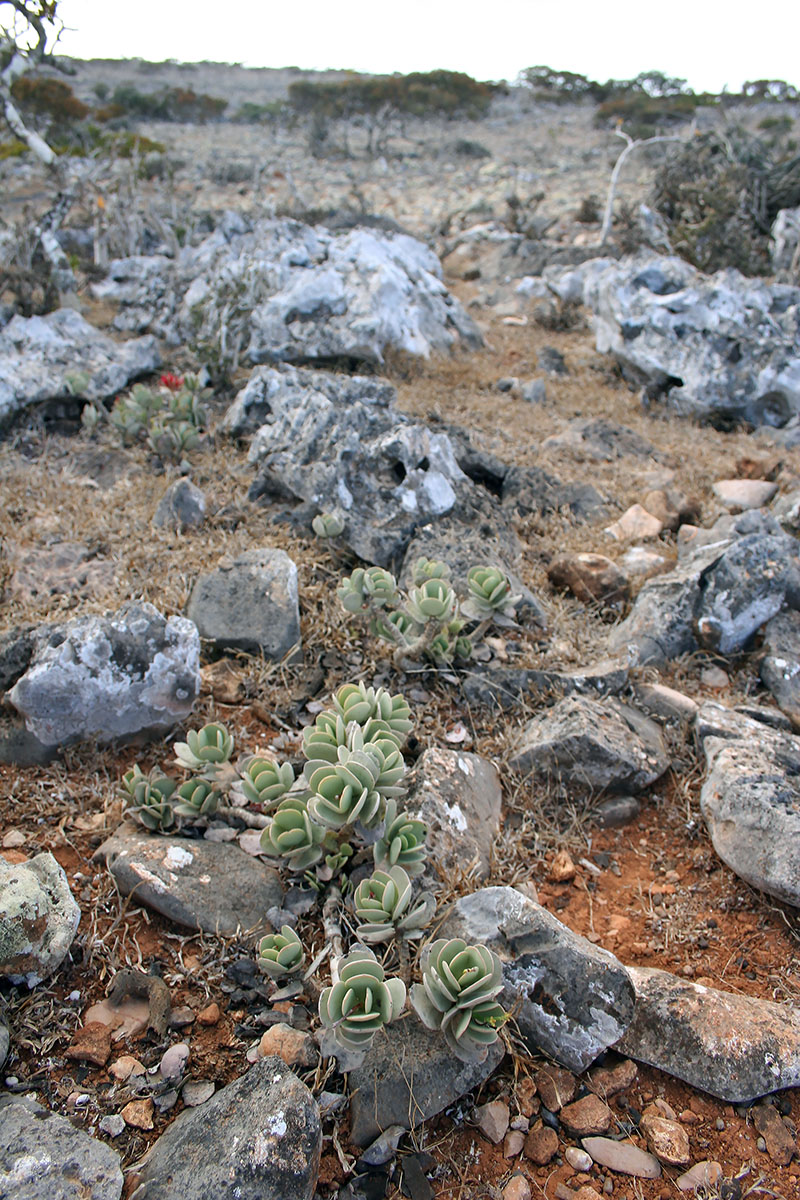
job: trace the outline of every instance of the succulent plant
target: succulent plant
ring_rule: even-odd
[[[468,600],[461,607],[467,615],[482,619],[512,610],[515,604],[521,599],[520,595],[512,595],[511,584],[507,575],[496,566],[487,565],[470,568],[467,577],[467,584],[470,594]]]
[[[299,937],[289,925],[283,925],[280,932],[267,935],[259,941],[256,960],[258,968],[275,980],[300,971],[305,961],[304,950]]]
[[[333,539],[339,536],[343,533],[345,527],[345,523],[338,515],[326,512],[317,514],[312,521],[312,529],[316,536],[324,540]]]
[[[341,604],[346,611],[353,613],[357,613],[363,610],[368,604],[364,588],[364,580],[365,572],[364,568],[356,568],[350,575],[343,578],[337,587],[337,595]]]
[[[405,612],[399,610],[392,612],[380,612],[371,619],[369,628],[373,635],[394,645],[412,642],[421,632],[421,627]]]
[[[347,744],[347,726],[340,714],[325,710],[318,714],[314,726],[306,727],[303,732],[303,752],[309,760],[316,760],[334,763],[338,761],[338,748]]]
[[[456,615],[458,603],[454,590],[442,579],[433,578],[410,590],[408,599],[407,610],[412,619],[422,626],[429,621],[436,621],[444,624],[450,622]]]
[[[207,767],[229,762],[234,746],[234,740],[222,724],[213,722],[204,726],[198,731],[188,731],[186,742],[176,742],[174,746],[175,756],[182,767],[197,771]]]
[[[122,776],[123,797],[126,801],[125,813],[153,832],[165,832],[174,826],[174,810],[170,800],[176,788],[176,781],[163,775],[155,769],[145,776],[137,764]]]
[[[421,556],[414,564],[412,568],[412,578],[414,586],[419,586],[432,579],[449,580],[451,576],[451,570],[448,564]]]
[[[397,582],[392,573],[378,566],[373,566],[366,569],[364,573],[363,586],[365,596],[373,606],[383,608],[393,605],[398,601]]]
[[[441,938],[427,947],[421,959],[422,983],[412,986],[410,997],[413,1007],[426,1027],[442,1031],[452,1052],[460,1059],[466,1061],[484,1058],[488,1046],[497,1039],[499,1028],[508,1016],[495,999],[503,987],[501,962],[487,947],[467,945],[462,939],[448,939]]]
[[[307,798],[297,796],[284,799],[274,813],[270,824],[261,834],[260,843],[262,851],[269,856],[282,858],[290,870],[305,871],[322,859],[325,831],[309,815]]]
[[[216,811],[219,798],[219,792],[209,781],[199,778],[194,778],[187,781],[178,787],[175,797],[178,802],[174,804],[174,810],[177,815],[189,818],[197,818],[201,816],[213,815]]]
[[[427,852],[426,844],[427,828],[421,820],[409,817],[405,812],[398,813],[395,799],[389,799],[386,808],[384,832],[373,848],[373,854],[375,865],[380,868],[391,868],[399,865],[412,877],[422,873]]]
[[[290,791],[295,779],[294,771],[290,763],[279,764],[255,755],[246,759],[240,766],[241,790],[249,802],[267,807],[274,804]]]
[[[134,401],[130,398],[118,398],[109,416],[109,422],[116,430],[125,444],[129,444],[137,441],[146,435],[148,420],[148,414]]]
[[[183,453],[194,449],[199,445],[200,437],[198,430],[191,422],[180,419],[171,419],[164,418],[154,420],[150,423],[148,434],[148,440],[153,451],[162,457],[173,458],[179,458]]]
[[[81,414],[81,424],[84,431],[91,437],[93,437],[98,427],[106,418],[106,412],[102,405],[95,402],[90,402],[83,406]]]
[[[339,747],[337,764],[308,762],[304,771],[311,795],[307,804],[311,818],[330,829],[339,830],[358,821],[368,829],[381,819],[383,803],[380,793],[375,787],[380,771],[380,766],[375,756],[364,750],[351,750],[346,747]]]
[[[363,727],[372,717],[385,722],[389,729],[401,735],[404,741],[413,726],[410,709],[402,694],[391,695],[383,688],[374,689],[365,685],[363,681],[358,684],[346,684],[333,695],[333,710],[341,715],[346,724],[354,720]]]
[[[406,988],[400,979],[385,979],[384,971],[371,951],[364,949],[353,952],[342,959],[339,965],[339,981],[323,990],[319,1003],[319,1016],[324,1026],[332,1031],[337,1042],[344,1047],[355,1050],[366,1049],[372,1041],[377,1031],[396,1018],[405,1004]]]
[[[394,866],[387,871],[377,870],[368,878],[361,881],[356,888],[353,897],[353,907],[360,921],[356,931],[359,938],[367,944],[375,944],[389,940],[399,934],[407,938],[419,938],[435,908],[435,901],[429,893],[422,893],[411,908],[412,884],[407,872],[400,866]]]

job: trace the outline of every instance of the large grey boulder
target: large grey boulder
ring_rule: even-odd
[[[251,362],[347,359],[380,364],[388,347],[424,357],[462,342],[480,345],[478,329],[442,283],[440,263],[433,252],[420,242],[404,234],[359,227],[339,232],[286,220],[261,220],[251,227],[240,214],[228,213],[201,245],[184,248],[174,261],[131,259],[112,262],[107,280],[93,286],[94,295],[123,305],[116,323],[126,330],[153,329],[173,341],[178,338],[202,340],[219,335],[222,310],[226,310],[227,345],[239,344]]]
[[[261,368],[255,371],[227,419],[232,431],[247,425],[249,412],[265,412],[264,421],[253,436],[248,459],[259,469],[249,498],[293,496],[345,520],[344,540],[361,558],[385,566],[404,549],[416,528],[449,512],[456,503],[458,484],[469,484],[457,464],[449,438],[389,408],[390,392],[378,384],[372,394],[360,385],[356,391],[344,386],[334,388],[329,378],[317,373]]]
[[[574,1072],[582,1072],[606,1049],[620,1039],[633,1017],[634,991],[627,972],[614,956],[571,931],[542,907],[511,887],[488,887],[459,899],[444,919],[438,936],[455,937],[490,948],[502,960],[504,988],[499,1000],[508,1009],[514,1008],[517,1026],[532,1053],[542,1052]]]
[[[272,1056],[260,1060],[238,1079],[220,1090],[200,1108],[185,1109],[151,1148],[139,1173],[140,1182],[130,1200],[163,1200],[167,1197],[180,1197],[184,1200],[219,1200],[225,1196],[241,1200],[310,1200],[315,1192],[321,1153],[321,1128],[318,1106],[308,1088],[291,1072],[280,1058]]]
[[[706,277],[679,258],[650,254],[584,269],[579,284],[581,299],[593,310],[597,350],[614,355],[628,374],[646,383],[653,394],[663,394],[674,411],[724,428],[742,420],[755,425],[781,426],[800,409],[800,289],[744,277],[731,268]]]
[[[0,430],[20,412],[36,404],[56,400],[76,405],[69,378],[84,374],[88,380],[78,393],[83,400],[100,400],[112,396],[137,377],[156,370],[161,363],[156,338],[149,336],[119,343],[92,326],[75,309],[65,308],[44,316],[25,317],[15,316],[0,331]]]
[[[223,562],[212,572],[199,576],[193,588],[187,607],[187,616],[196,626],[201,638],[212,640],[220,648],[236,649],[263,654],[267,659],[279,661],[300,644],[300,625],[297,566],[283,550],[266,547],[245,552],[234,559]]]
[[[522,774],[530,772],[564,784],[596,792],[611,791],[640,791],[660,777],[668,768],[669,762],[658,725],[634,709],[613,698],[595,699],[574,694],[564,698],[551,708],[533,718],[523,731],[510,760],[511,765]]]
[[[64,744],[92,737],[103,743],[143,732],[162,734],[189,715],[199,690],[199,636],[193,623],[181,617],[166,618],[150,603],[128,602],[112,615],[82,617],[59,626],[48,626],[37,640],[28,667],[7,694],[7,699],[24,718],[29,731],[45,745]]]
[[[5,1200],[118,1200],[122,1193],[123,1179],[119,1155],[104,1142],[89,1135],[66,1118],[46,1109],[29,1096],[2,1095],[0,1102],[0,1196]]]
[[[704,646],[727,654],[741,649],[752,635],[787,603],[796,608],[799,598],[800,561],[797,540],[755,511],[737,519],[723,518],[711,529],[701,531],[673,570],[646,581],[637,596],[629,616],[610,633],[609,648],[613,654],[626,653],[633,664],[664,662]]]
[[[251,929],[263,923],[267,910],[282,903],[283,891],[277,870],[244,852],[238,844],[177,837],[154,837],[126,822],[98,848],[93,859],[106,864],[123,896],[134,892],[137,900],[179,925],[221,936],[233,936],[239,930]]]
[[[15,984],[25,982],[30,989],[53,973],[66,957],[76,933],[80,919],[80,910],[72,895],[65,872],[50,852],[43,852],[23,864],[10,864],[0,857],[0,974]]]
[[[744,995],[709,988],[652,968],[631,967],[627,968],[635,989],[634,1019],[615,1049],[730,1103],[748,1103],[761,1095],[800,1085],[800,1017],[787,1006]]]
[[[414,1013],[410,1013],[376,1038],[366,1052],[362,1064],[349,1072],[351,1139],[356,1146],[366,1146],[391,1125],[411,1129],[440,1112],[488,1079],[504,1057],[503,1043],[499,1040],[489,1047],[484,1061],[463,1062],[453,1055],[440,1032],[427,1030]]]
[[[706,758],[707,774],[701,791],[700,804],[715,850],[731,869],[754,887],[800,908],[800,739],[708,702],[700,709],[696,724]]]
[[[763,646],[764,655],[760,664],[760,677],[776,701],[781,710],[789,719],[796,730],[800,731],[800,611],[784,611],[772,618],[764,627]]]

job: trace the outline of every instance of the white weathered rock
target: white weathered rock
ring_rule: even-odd
[[[759,508],[769,503],[777,492],[778,488],[777,484],[763,480],[749,479],[729,479],[716,481],[712,487],[714,494],[731,510],[736,511]]]
[[[800,207],[780,209],[770,230],[770,256],[774,273],[785,282],[794,283],[800,282]]]
[[[502,804],[502,792],[499,773],[493,764],[472,753],[432,747],[425,751],[416,765],[411,794],[404,803],[405,810],[423,821],[428,829],[427,847],[430,858],[436,861],[449,879],[459,872],[470,872],[476,879],[485,879],[489,872],[492,852],[499,835]]]
[[[44,316],[25,317],[14,316],[0,332],[0,429],[18,413],[36,404],[57,400],[79,407],[83,400],[101,400],[118,392],[136,377],[156,370],[161,362],[155,337],[150,336],[124,342],[117,342],[92,326],[74,309],[64,308]],[[72,396],[69,380],[85,374],[87,381],[78,393],[80,400]]]
[[[144,731],[161,734],[189,715],[200,686],[198,633],[194,624],[183,617],[166,618],[150,603],[127,602],[115,614],[79,618],[60,626],[47,626],[37,640],[28,667],[6,696],[25,720],[28,730],[46,745],[64,744],[92,737],[103,743]]]
[[[46,1109],[29,1096],[0,1095],[0,1196],[21,1200],[109,1200],[119,1200],[124,1185],[119,1155],[101,1140],[90,1136],[65,1117]]]
[[[44,852],[22,864],[10,864],[0,857],[0,974],[14,983],[25,983],[31,988],[53,973],[65,958],[73,941],[80,919],[80,910],[71,893],[65,873],[50,852]]]

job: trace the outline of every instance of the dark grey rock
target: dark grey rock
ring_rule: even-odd
[[[26,983],[30,989],[53,973],[60,965],[68,953],[80,921],[80,910],[71,893],[65,872],[50,852],[42,852],[25,863],[11,864],[0,857],[0,974],[14,983]]]
[[[627,795],[618,795],[604,800],[597,804],[593,811],[594,819],[601,828],[618,828],[630,823],[637,818],[641,810],[640,802],[636,797]]]
[[[733,712],[719,718],[718,706],[704,705],[699,712],[697,725],[707,764],[707,775],[701,791],[700,806],[716,852],[733,871],[751,885],[787,903],[800,907],[800,740]],[[723,728],[716,732],[711,724],[718,720]]]
[[[760,665],[760,674],[762,681],[775,699],[781,710],[789,719],[795,728],[800,730],[800,611],[787,611],[778,614],[767,623],[764,629],[763,649],[765,653]]]
[[[656,969],[629,967],[636,997],[633,1022],[614,1049],[632,1058],[651,1065],[729,1103],[747,1103],[760,1096],[800,1084],[800,1017],[788,1007],[752,997],[707,988]]]
[[[619,1040],[633,1017],[634,990],[626,970],[613,955],[578,936],[540,906],[511,887],[489,887],[459,899],[445,918],[438,936],[465,938],[467,942],[486,946],[502,959],[504,988],[499,1000],[507,1009],[516,1008],[515,1021],[532,1054],[540,1051],[574,1072],[584,1071],[605,1049]]]
[[[367,1146],[383,1131],[395,1126],[411,1129],[440,1112],[485,1081],[502,1061],[504,1050],[500,1040],[489,1047],[484,1062],[462,1062],[454,1057],[440,1033],[426,1029],[413,1012],[391,1027],[384,1036],[377,1036],[366,1054],[362,1065],[350,1072],[348,1078],[351,1097],[351,1141],[358,1146]]]
[[[123,1178],[119,1156],[111,1147],[76,1127],[66,1118],[47,1110],[30,1097],[3,1095],[0,1099],[0,1196],[4,1200],[118,1200],[122,1193]]]
[[[321,1153],[321,1127],[318,1107],[308,1088],[275,1056],[258,1061],[240,1078],[220,1090],[201,1107],[183,1111],[151,1148],[139,1173],[141,1181],[130,1200],[160,1200],[179,1196],[186,1200],[221,1200],[222,1196],[243,1200],[310,1200],[315,1192]]]
[[[6,1062],[10,1048],[10,1032],[4,1016],[1,1012],[0,1015],[0,1070]]]
[[[568,370],[563,356],[558,350],[551,346],[545,346],[538,353],[538,361],[539,367],[547,373],[554,376],[567,376]]]
[[[59,747],[45,744],[28,731],[22,718],[8,706],[0,704],[0,762],[24,766],[46,765],[54,760],[59,755]]]
[[[83,400],[101,400],[122,390],[132,379],[155,370],[161,364],[156,339],[150,336],[120,343],[88,324],[78,312],[71,308],[63,308],[44,316],[24,317],[14,316],[0,332],[0,430],[20,412],[32,406],[55,400],[66,402],[77,414]],[[69,380],[83,374],[88,382],[73,399]]]
[[[597,349],[614,355],[629,376],[646,382],[651,394],[663,394],[676,412],[725,428],[743,420],[753,425],[781,426],[800,409],[800,289],[771,285],[728,268],[708,278],[677,258],[646,255],[586,271],[582,298],[594,312]]]
[[[197,578],[187,606],[187,616],[197,627],[200,637],[211,640],[220,648],[236,649],[262,654],[269,659],[280,662],[295,647],[299,651],[301,637],[300,630],[297,567],[284,550],[262,548],[245,552],[231,561],[224,561],[213,571]]]
[[[604,499],[592,484],[580,481],[561,481],[540,467],[512,467],[507,473],[503,482],[502,499],[503,506],[514,510],[523,516],[533,513],[545,515],[555,511],[567,511],[578,520],[589,522],[605,518],[607,511]]]
[[[247,854],[235,843],[220,843],[203,840],[150,835],[125,822],[95,853],[94,860],[106,863],[123,895],[134,893],[137,900],[182,926],[225,936],[263,924],[265,912],[272,906],[282,906],[283,892],[277,871],[260,860]]]
[[[669,762],[657,724],[637,711],[612,698],[597,700],[573,695],[560,701],[554,707],[535,717],[524,730],[510,761],[511,765],[522,774],[530,772],[595,792],[609,791],[639,791],[660,777],[668,768]]]
[[[205,519],[206,509],[206,501],[204,493],[187,478],[180,478],[171,484],[160,500],[153,518],[153,524],[157,527],[167,527],[181,530],[200,527]]]
[[[540,378],[534,378],[521,384],[521,397],[526,403],[537,404],[546,402],[546,385],[544,380]]]
[[[474,669],[464,677],[462,688],[470,703],[508,710],[534,698],[571,696],[576,694],[597,697],[619,694],[628,684],[628,667],[617,660],[608,659],[573,671],[565,671],[494,666],[482,671]]]
[[[499,773],[493,764],[475,754],[432,747],[425,751],[417,763],[410,784],[411,790],[403,805],[406,811],[424,821],[428,829],[427,843],[429,858],[440,868],[442,879],[450,879],[462,872],[474,872],[475,879],[484,879],[489,874],[492,852],[500,832],[502,797]]]
[[[456,461],[449,438],[388,407],[386,386],[377,386],[373,394],[357,400],[344,388],[333,389],[328,381],[309,380],[310,371],[293,375],[264,367],[254,372],[245,390],[234,403],[231,425],[236,429],[245,418],[239,415],[244,410],[270,410],[252,439],[249,458],[259,471],[249,493],[250,500],[294,498],[314,503],[319,510],[337,514],[345,523],[343,539],[362,559],[385,566],[403,552],[416,528],[449,512],[456,503],[456,484],[467,482]]]
[[[660,460],[663,456],[651,443],[631,429],[604,417],[578,418],[569,422],[565,431],[546,438],[542,443],[542,449],[549,451],[568,450],[582,460],[593,460],[610,462],[627,457]]]
[[[0,635],[0,693],[7,691],[27,669],[33,656],[37,637],[36,627],[28,626],[10,630]]]
[[[194,624],[182,617],[165,618],[152,604],[128,602],[112,615],[82,617],[59,626],[46,626],[38,639],[28,667],[7,694],[7,699],[24,718],[29,732],[46,745],[58,745],[92,737],[103,743],[142,732],[164,732],[189,715],[199,690],[199,638]]]
[[[799,566],[797,541],[790,535],[764,536],[758,532],[739,539],[726,549],[719,561],[704,573],[702,593],[696,619],[698,639],[703,646],[726,654],[739,650],[763,624],[780,611],[788,592],[796,592]]]

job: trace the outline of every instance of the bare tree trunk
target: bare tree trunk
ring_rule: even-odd
[[[683,140],[679,135],[660,135],[641,140],[634,140],[630,135],[620,128],[615,131],[617,136],[625,140],[626,144],[615,163],[611,176],[600,236],[600,245],[604,246],[610,234],[613,217],[613,209],[619,177],[626,160],[633,151],[637,148],[657,143]]]

